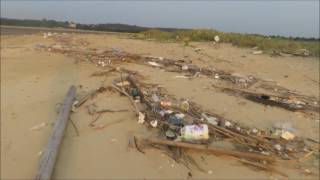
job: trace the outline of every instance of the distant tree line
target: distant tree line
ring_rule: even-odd
[[[122,24],[117,23],[113,24],[76,24],[76,29],[87,30],[101,31],[122,32],[137,33],[145,31],[152,29],[157,29],[162,31],[166,31],[170,32],[180,30],[185,30],[187,29],[167,28],[150,28],[132,25]],[[1,25],[17,26],[34,27],[38,27],[59,28],[72,28],[70,25],[71,22],[66,21],[62,22],[62,21],[49,20],[45,19],[39,20],[19,19],[1,18]]]
[[[67,21],[63,22],[61,21],[49,20],[45,19],[39,20],[33,20],[25,19],[23,20],[17,19],[1,18],[1,25],[17,26],[34,27],[42,27],[55,28],[59,27],[64,28],[69,28],[69,22]]]
[[[291,39],[297,41],[319,41],[320,39],[318,38],[311,38],[297,37],[290,37],[292,36],[288,37],[285,37],[277,35],[275,36],[276,35],[273,35],[269,36],[270,38],[285,39]]]
[[[132,25],[122,24],[117,23],[115,24],[78,24],[77,22],[75,29],[87,30],[99,31],[120,32],[137,33],[146,31],[154,29],[167,32],[184,31],[188,31],[192,29],[167,28],[151,28]],[[75,27],[71,26],[71,22],[66,21],[46,20],[48,19],[37,20],[23,19],[1,18],[1,25],[15,26],[34,27],[60,28],[70,28],[74,29],[74,28]],[[293,37],[273,36],[255,35],[257,36],[274,38],[281,39],[289,39],[299,41],[319,41],[319,38],[313,38]],[[255,34],[250,34],[253,35]]]
[[[136,33],[148,30],[148,28],[131,25],[121,24],[85,24],[77,24],[77,29],[86,30],[104,31],[122,32],[127,32]]]

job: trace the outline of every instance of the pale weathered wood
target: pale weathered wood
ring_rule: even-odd
[[[56,121],[53,129],[53,133],[50,139],[46,149],[40,161],[40,162],[37,174],[35,178],[37,180],[47,180],[51,179],[51,177],[58,155],[59,150],[63,137],[67,124],[72,107],[76,94],[76,88],[75,86],[71,86],[66,96],[62,107],[60,111]]]

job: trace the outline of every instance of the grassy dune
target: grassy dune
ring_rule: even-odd
[[[236,33],[227,33],[211,30],[197,30],[183,31],[167,32],[156,30],[148,30],[135,35],[136,38],[145,39],[152,39],[162,41],[173,41],[182,42],[186,45],[192,41],[214,41],[214,38],[217,34],[220,38],[220,42],[226,43],[230,43],[235,46],[242,47],[246,47],[251,48],[256,47],[260,50],[262,50],[266,53],[276,54],[283,53],[287,53],[304,56],[304,52],[308,52],[309,55],[319,57],[320,55],[320,44],[319,40],[308,41],[306,40],[297,40],[286,38],[269,37],[265,36],[255,35],[251,35]]]

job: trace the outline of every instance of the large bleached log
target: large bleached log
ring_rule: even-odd
[[[69,118],[72,107],[76,94],[76,88],[75,86],[71,86],[66,96],[62,107],[60,111],[54,126],[53,133],[50,139],[46,149],[40,161],[40,162],[37,174],[35,178],[37,180],[47,180],[51,179],[51,177],[58,155],[58,154],[63,137]]]

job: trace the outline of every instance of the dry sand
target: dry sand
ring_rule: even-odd
[[[40,33],[28,35],[1,35],[1,179],[30,179],[34,177],[38,166],[39,155],[45,147],[52,132],[52,125],[57,115],[57,110],[65,95],[70,85],[83,85],[79,92],[99,87],[104,77],[89,77],[98,68],[88,63],[75,63],[75,59],[59,54],[35,51],[35,44],[51,44],[54,40],[44,39]],[[147,149],[145,155],[127,147],[129,134],[135,134],[141,137],[147,137],[151,132],[143,126],[138,124],[134,112],[105,113],[96,124],[109,124],[106,128],[99,130],[93,129],[88,125],[92,119],[83,106],[78,111],[72,114],[71,118],[79,129],[80,136],[76,136],[74,129],[69,125],[62,145],[53,178],[66,179],[183,179],[188,178],[188,172],[192,173],[194,179],[268,179],[283,178],[282,176],[252,169],[239,163],[235,158],[214,156],[209,154],[190,151],[191,156],[209,173],[202,172],[195,169],[189,170],[184,166],[177,163],[156,149]],[[244,75],[252,75],[265,79],[271,79],[277,82],[282,86],[305,94],[319,97],[319,84],[313,81],[319,82],[319,60],[315,58],[289,57],[271,57],[267,55],[252,55],[250,49],[237,48],[227,44],[222,44],[218,47],[205,43],[192,43],[193,46],[203,48],[204,55],[196,53],[192,47],[185,47],[177,43],[164,43],[130,39],[123,35],[97,34],[74,34],[73,37],[90,42],[89,47],[102,48],[117,48],[127,52],[172,58],[187,58],[199,65],[205,65]],[[163,71],[141,65],[130,64],[121,66],[138,71],[147,76],[147,82],[157,83],[161,85],[178,98],[188,98],[200,104],[206,108],[222,114],[228,118],[245,124],[251,127],[264,128],[269,128],[276,122],[289,122],[297,129],[300,136],[313,138],[319,140],[319,116],[315,118],[307,117],[300,114],[274,107],[269,107],[251,102],[238,97],[231,96],[208,87],[212,79],[202,78],[192,80],[173,78],[178,74]],[[101,107],[116,109],[131,109],[131,105],[125,97],[121,97],[116,94],[103,93],[93,100]],[[320,173],[317,169],[310,167],[314,175],[306,175],[303,169],[282,166],[277,166],[281,171],[287,173],[291,179],[317,179]],[[31,132],[30,128],[45,122],[45,127]],[[106,79],[105,84],[109,83],[119,75],[114,74]]]

